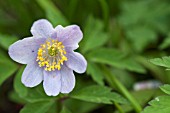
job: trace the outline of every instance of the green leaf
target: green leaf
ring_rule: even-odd
[[[24,97],[28,94],[28,90],[21,82],[21,77],[24,70],[25,66],[24,66],[20,68],[15,77],[14,82],[14,88],[17,93],[20,97]]]
[[[14,92],[16,91],[11,91],[9,94],[9,99],[14,102],[17,103],[22,104],[23,105],[27,103],[27,101],[19,96],[18,93]]]
[[[142,27],[137,26],[137,27],[132,28],[134,29],[128,29],[126,33],[127,37],[127,38],[131,43],[133,47],[137,52],[141,52],[150,44],[156,42],[157,37],[156,32],[152,30],[147,27]]]
[[[19,39],[17,37],[8,35],[0,34],[0,46],[1,46],[5,49],[7,50],[9,46],[13,43]]]
[[[38,4],[45,10],[47,18],[51,21],[54,26],[61,25],[68,25],[69,23],[59,9],[53,4],[51,0],[37,0]]]
[[[79,44],[81,45],[80,48],[84,53],[93,49],[97,49],[96,48],[101,46],[105,44],[108,41],[109,37],[107,33],[103,31],[104,26],[102,22],[99,20],[95,19],[91,16],[89,17],[84,29],[84,37],[81,43]]]
[[[36,102],[50,100],[54,100],[58,98],[59,97],[55,97],[47,96],[45,92],[44,91],[42,84],[39,85],[33,88],[28,88],[27,87],[28,91],[27,95],[23,97],[25,99],[29,102]]]
[[[119,61],[126,56],[126,53],[123,53],[118,50],[111,48],[100,48],[96,51],[97,50],[92,51],[88,54],[87,55],[88,59],[91,61],[102,63],[110,64],[110,65],[118,67],[121,67],[121,65]]]
[[[59,111],[60,107],[59,109],[60,105],[57,103],[59,102],[55,102],[46,113],[59,113]]]
[[[3,53],[1,53],[0,56],[0,85],[8,78],[11,76],[12,76],[12,75],[18,68],[17,64],[16,64],[10,60],[7,56],[3,55]]]
[[[157,97],[153,100],[150,102],[149,101],[150,106],[146,107],[143,111],[143,112],[140,113],[169,113],[170,109],[170,96],[160,96],[158,97]]]
[[[111,88],[106,87],[102,86],[92,85],[93,86],[86,87],[71,94],[70,97],[73,98],[85,101],[97,103],[112,104],[113,102],[124,103],[124,104],[127,103],[127,100],[118,94],[113,92],[111,92]]]
[[[167,56],[160,58],[155,58],[150,60],[150,62],[156,65],[165,67],[169,69],[170,67],[170,57],[165,57]]]
[[[87,57],[90,61],[98,63],[102,63],[110,65],[114,67],[122,68],[122,64],[120,63],[123,63],[119,61],[121,61],[123,57],[125,57],[126,54],[123,53],[123,54],[119,51],[115,49],[105,48],[99,48],[96,52],[96,50],[90,52]]]
[[[146,71],[139,63],[132,58],[125,57],[126,55],[126,53],[124,53],[118,50],[111,48],[113,49],[107,48],[99,48],[96,52],[96,50],[90,52],[87,57],[88,57],[89,60],[97,63],[102,63],[110,65],[114,67],[116,67],[122,69],[126,69],[132,71],[141,73],[145,73]]]
[[[126,58],[122,59],[122,61],[121,60],[119,61],[122,66],[122,68],[127,69],[127,70],[134,71],[134,72],[138,72],[138,73],[146,73],[146,69],[139,63],[137,61],[135,61],[133,57]],[[122,63],[121,63],[122,62]]]
[[[40,102],[30,103],[25,105],[24,108],[19,112],[22,113],[46,113],[54,103],[54,101],[42,101]]]
[[[71,113],[71,111],[70,111],[64,106],[62,109],[63,110],[59,113]]]
[[[167,94],[170,95],[170,85],[168,84],[166,84],[162,86],[161,85],[160,89]]]
[[[168,36],[168,37],[164,39],[163,43],[160,43],[162,44],[158,47],[161,49],[165,49],[169,47],[170,47],[170,32]]]
[[[128,2],[122,2],[121,5],[122,12],[118,19],[120,24],[127,28],[131,25],[136,24],[136,23],[142,21],[140,20],[145,20],[145,15],[146,17],[145,13],[149,11],[147,10],[146,3],[147,5],[146,1],[135,1],[137,2],[133,1],[134,2],[130,1],[132,2],[126,1]],[[145,6],[146,8],[144,8]]]
[[[168,5],[168,1],[161,2],[158,0],[159,1],[147,0],[143,0],[141,1],[129,1],[121,2],[120,6],[121,6],[122,13],[120,14],[118,19],[120,24],[127,30],[132,27],[138,25],[138,26],[147,25],[149,29],[150,28],[155,30],[155,29],[159,32],[163,33],[167,33],[168,31],[169,26],[167,26],[169,22],[168,16],[169,14],[170,8]],[[141,36],[146,35],[148,34],[144,34]]]
[[[146,57],[142,56],[137,56],[135,57],[137,61],[143,65],[146,69],[150,70],[151,74],[152,72],[155,79],[156,78],[160,80],[161,81],[167,81],[165,82],[169,81],[170,77],[169,79],[168,76],[166,76],[165,72],[168,73],[170,72],[168,71],[164,71],[164,70],[157,66],[152,64],[149,60],[148,62],[148,58],[145,56]]]
[[[99,104],[88,102],[83,101],[71,98],[68,98],[68,99],[64,101],[64,105],[68,107],[69,109],[70,110],[74,113],[89,113],[94,110],[98,108],[98,107],[102,105]],[[87,107],[84,107],[85,106]],[[79,109],[80,108],[82,109]]]
[[[94,63],[90,62],[88,62],[87,73],[90,74],[90,75],[94,81],[98,83],[100,85],[104,85],[104,80],[103,82],[104,77],[102,72],[99,66]]]

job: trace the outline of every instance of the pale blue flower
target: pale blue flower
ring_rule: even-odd
[[[13,44],[9,47],[9,54],[10,56],[13,60],[22,64],[27,64],[27,65],[22,75],[22,79],[21,80],[23,84],[27,87],[32,87],[36,86],[42,82],[43,80],[43,86],[45,91],[47,95],[51,96],[55,96],[59,94],[60,92],[63,93],[68,93],[72,91],[75,85],[75,77],[73,71],[73,70],[78,73],[84,73],[86,69],[87,65],[87,63],[84,57],[79,53],[73,51],[79,47],[78,43],[80,42],[83,36],[83,35],[80,29],[77,25],[71,25],[66,27],[62,27],[61,24],[54,28],[53,27],[50,23],[50,22],[44,19],[43,19],[36,21],[31,28],[32,37],[28,37],[18,41]]]

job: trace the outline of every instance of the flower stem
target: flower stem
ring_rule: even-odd
[[[105,73],[106,74],[104,74],[106,79],[112,87],[115,87],[115,85],[125,97],[130,101],[136,112],[136,113],[140,113],[142,109],[140,105],[137,101],[128,91],[120,81],[112,74],[106,66],[102,65],[102,68]]]

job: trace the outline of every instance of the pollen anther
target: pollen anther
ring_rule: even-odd
[[[40,49],[39,47],[37,54],[37,58],[36,60],[38,63],[39,67],[45,67],[43,68],[47,71],[54,71],[55,69],[59,70],[61,69],[61,65],[63,65],[63,62],[66,61],[67,61],[67,57],[65,55],[66,53],[65,48],[63,44],[57,40],[52,40],[54,39],[49,38],[49,40],[45,42],[46,43],[40,45]]]

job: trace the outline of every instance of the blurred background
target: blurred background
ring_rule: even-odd
[[[60,97],[47,97],[44,92],[41,85],[33,89],[25,88],[21,83],[20,79],[24,66],[16,63],[9,58],[8,53],[8,47],[14,42],[23,38],[31,36],[30,29],[34,21],[43,18],[48,19],[54,26],[61,25],[66,26],[71,24],[75,24],[79,25],[84,34],[84,37],[80,44],[80,48],[76,50],[82,53],[88,61],[88,65],[87,72],[81,76],[76,76],[77,81],[75,89],[73,93],[87,86],[95,85],[102,86],[107,86],[124,97],[124,95],[110,79],[107,75],[115,77],[137,101],[143,109],[151,99],[164,94],[157,88],[162,84],[166,84],[170,83],[170,72],[163,69],[163,68],[155,66],[148,61],[149,59],[157,57],[168,56],[170,51],[170,0],[0,0],[0,113],[17,113],[22,109],[24,105],[31,106],[31,103],[48,100],[50,98],[54,99]],[[60,106],[65,106],[73,113],[119,113],[120,111],[119,106],[124,112],[131,113],[136,113],[130,104],[107,104],[91,102],[87,102],[83,100],[75,98],[75,96],[73,97],[60,98],[60,105],[53,105],[50,107],[41,103],[36,106],[47,108],[46,112],[38,111],[41,113],[59,113]],[[27,112],[23,111],[21,113],[30,113],[29,109]]]

